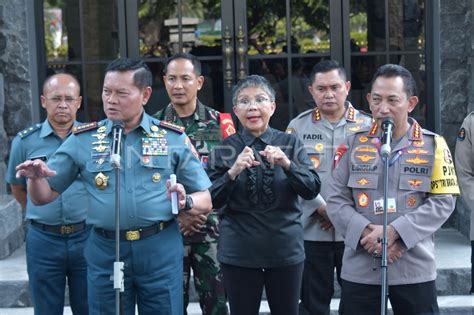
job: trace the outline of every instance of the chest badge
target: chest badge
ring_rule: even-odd
[[[315,150],[318,152],[322,152],[324,149],[324,144],[320,143],[319,143],[315,145]]]
[[[319,169],[320,165],[320,159],[316,156],[310,156],[309,158],[312,163],[314,168],[317,169]]]
[[[419,165],[420,164],[426,164],[430,161],[422,159],[417,156],[415,158],[411,159],[407,159],[406,161],[407,163]]]
[[[367,194],[364,192],[360,192],[358,196],[358,205],[363,208],[366,208],[368,206],[369,202],[369,198]]]
[[[413,188],[418,188],[423,182],[422,180],[412,179],[413,180],[408,180],[409,185]]]
[[[356,182],[360,185],[364,186],[370,183],[370,181],[366,178],[362,178],[360,179]]]
[[[355,157],[359,159],[364,162],[368,162],[376,158],[375,156],[367,155],[369,154],[366,154],[362,155],[356,155]]]
[[[95,176],[95,181],[96,187],[100,189],[100,190],[104,190],[108,185],[108,180],[110,178],[101,172]]]
[[[409,196],[407,200],[407,206],[410,208],[414,207],[417,201],[417,198],[416,197],[412,195],[413,196]]]

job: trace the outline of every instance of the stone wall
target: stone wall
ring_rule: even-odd
[[[441,129],[441,133],[446,139],[453,153],[454,151],[457,133],[462,122],[469,111],[474,110],[473,72],[472,65],[474,55],[473,50],[473,34],[474,26],[472,22],[472,17],[474,5],[474,0],[459,0],[455,1],[447,0],[440,0],[440,64],[441,72],[440,81]],[[467,236],[469,232],[469,212],[462,201],[458,200],[457,209],[447,224],[460,230],[463,234]]]
[[[32,124],[31,111],[31,89],[30,84],[31,78],[29,70],[29,48],[27,27],[26,0],[1,0],[0,5],[0,183],[0,259],[7,257],[23,243],[24,237],[24,232],[22,224],[22,213],[19,204],[10,196],[6,195],[6,186],[4,180],[6,161],[9,151],[11,141],[17,132]]]
[[[0,6],[0,71],[3,75],[4,79],[4,95],[5,105],[3,115],[3,120],[4,130],[0,130],[0,133],[4,131],[10,142],[17,132],[32,124],[31,111],[31,90],[30,83],[31,77],[29,71],[29,48],[27,27],[26,4],[26,0],[2,0]],[[0,148],[0,162],[3,162],[8,152],[9,148],[2,145]]]

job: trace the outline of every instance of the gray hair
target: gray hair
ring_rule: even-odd
[[[232,102],[234,105],[237,104],[237,98],[240,92],[244,89],[251,87],[259,88],[263,90],[270,97],[270,101],[273,102],[275,101],[275,91],[267,79],[261,76],[257,75],[251,75],[242,79],[233,87],[232,92]]]

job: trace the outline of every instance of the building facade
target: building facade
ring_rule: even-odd
[[[202,60],[205,84],[199,96],[202,101],[219,110],[231,111],[230,94],[232,84],[247,74],[259,74],[267,77],[277,91],[277,111],[271,125],[284,130],[289,120],[314,104],[306,88],[311,67],[322,58],[337,59],[346,69],[352,82],[351,101],[359,109],[368,110],[365,97],[372,74],[379,65],[390,62],[401,64],[413,72],[419,88],[420,103],[413,115],[423,126],[445,136],[453,152],[458,129],[465,115],[474,109],[473,61],[474,53],[473,20],[474,0],[327,0],[318,2],[301,0],[205,0],[201,1],[179,0],[175,1],[155,0],[3,0],[0,4],[0,125],[0,174],[3,178],[11,140],[18,131],[45,118],[39,100],[43,80],[48,74],[66,71],[74,73],[81,81],[83,102],[79,117],[82,122],[104,118],[100,96],[105,64],[120,56],[144,58],[156,76],[153,97],[145,109],[152,114],[169,102],[161,80],[163,63],[170,54],[181,51],[191,52]],[[457,210],[447,224],[468,236],[469,218],[465,205],[459,200]],[[2,179],[0,183],[0,196],[4,196],[3,207],[16,207]],[[13,233],[0,234],[0,241],[13,248],[17,242]]]

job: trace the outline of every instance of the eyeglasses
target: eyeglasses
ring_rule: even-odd
[[[238,100],[236,105],[242,108],[249,108],[252,103],[253,102],[257,107],[261,107],[268,103],[270,100],[267,98],[262,96],[258,96],[253,100],[249,99],[244,97]]]
[[[58,105],[62,103],[64,101],[68,106],[76,102],[77,100],[77,98],[69,97],[61,97],[57,96],[57,97],[48,98],[46,99],[54,105]]]

